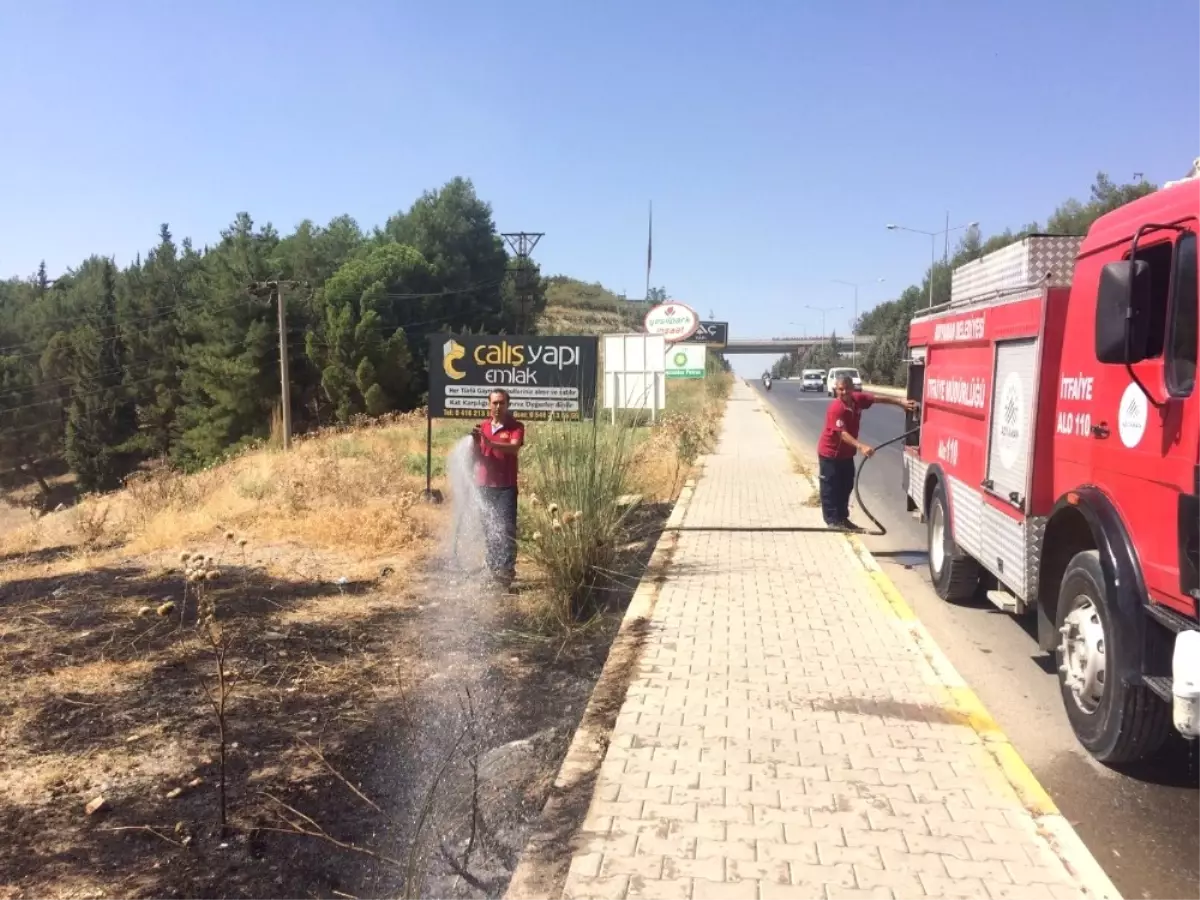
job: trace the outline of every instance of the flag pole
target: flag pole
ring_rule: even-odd
[[[652,232],[653,228],[652,221],[652,201],[650,201],[649,206],[648,237],[646,279],[646,284],[645,301],[649,303],[650,297],[650,286],[652,255]]]

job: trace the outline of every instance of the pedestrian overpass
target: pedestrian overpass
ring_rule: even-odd
[[[719,350],[724,354],[784,354],[801,350],[828,343],[833,336],[796,336],[789,337],[728,340],[727,345]],[[859,335],[853,338],[846,336],[836,336],[839,350],[846,352],[856,345],[861,348],[868,346],[875,340],[874,335]]]

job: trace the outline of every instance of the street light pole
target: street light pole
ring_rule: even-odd
[[[825,326],[825,313],[835,311],[842,309],[842,305],[826,308],[824,308],[807,305],[804,308],[821,313],[822,317],[822,336],[826,337],[830,336],[826,333]]]
[[[851,286],[854,290],[854,307],[852,323],[852,351],[855,359],[857,362],[857,347],[856,343],[858,322],[858,290],[861,284],[840,279],[832,279],[836,283]],[[886,280],[881,277],[874,280],[872,283],[882,283]]]
[[[933,283],[934,269],[936,265],[936,238],[945,234],[947,242],[949,233],[962,229],[977,227],[979,223],[974,221],[953,227],[948,226],[944,230],[933,232],[916,229],[890,223],[886,226],[888,230],[894,230],[907,231],[931,237],[931,264],[929,272],[929,307],[933,306]]]

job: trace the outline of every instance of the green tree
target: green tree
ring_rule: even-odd
[[[73,330],[69,337],[69,355],[72,383],[66,426],[65,453],[67,461],[77,476],[79,485],[84,491],[107,490],[117,487],[119,474],[116,457],[122,443],[131,436],[133,428],[133,409],[122,389],[126,361],[117,319],[117,299],[116,268],[110,260],[94,258],[86,263],[75,290],[88,291],[98,279],[99,298],[94,305],[94,315]]]
[[[1073,198],[1061,203],[1049,218],[1043,230],[1035,220],[1015,232],[1010,229],[984,240],[975,228],[969,231],[959,242],[949,264],[937,263],[926,271],[921,284],[908,287],[898,300],[882,303],[860,316],[858,333],[875,335],[876,343],[867,351],[861,368],[867,379],[877,383],[900,384],[904,377],[909,325],[914,313],[929,306],[929,284],[933,281],[933,303],[937,304],[949,301],[952,270],[958,266],[1009,245],[1031,234],[1042,233],[1083,235],[1099,217],[1133,200],[1153,192],[1157,187],[1146,181],[1120,185],[1115,184],[1101,171],[1091,187],[1089,200],[1085,203]]]
[[[196,300],[187,293],[188,270],[200,264],[198,256],[189,250],[181,259],[167,223],[160,227],[159,244],[148,252],[145,262],[136,262],[125,272],[124,281],[128,313],[123,329],[128,355],[126,377],[129,393],[135,404],[137,429],[129,445],[131,449],[153,456],[167,453],[180,436],[177,416],[182,400],[182,354],[181,311]]]
[[[242,212],[222,235],[221,244],[203,256],[202,263],[189,277],[187,291],[199,299],[181,314],[181,329],[184,336],[182,390],[183,401],[178,412],[180,436],[171,453],[181,465],[194,467],[251,438],[267,436],[271,412],[279,399],[276,311],[270,302],[249,294],[250,283],[269,280],[272,273],[269,261],[278,244],[278,235],[269,225],[256,232],[250,215]]]
[[[428,290],[433,281],[432,268],[415,248],[398,244],[388,244],[371,250],[366,257],[345,263],[319,291],[316,300],[320,326],[306,335],[306,353],[320,373],[321,389],[339,421],[344,422],[359,412],[376,415],[414,402],[412,359],[400,320],[404,300]]]
[[[508,279],[509,257],[494,224],[490,206],[478,198],[471,180],[456,177],[438,190],[424,193],[406,213],[388,219],[385,232],[394,242],[415,248],[432,268],[434,286],[429,296],[411,299],[401,310],[402,326],[414,337],[445,327],[492,333],[513,332],[519,311],[515,304],[515,295],[504,293]],[[534,318],[542,311],[536,307],[526,311]]]

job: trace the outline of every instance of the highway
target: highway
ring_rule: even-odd
[[[1026,621],[997,610],[984,598],[960,606],[940,601],[930,585],[926,561],[926,530],[907,513],[901,484],[902,450],[894,444],[866,463],[860,487],[865,503],[888,530],[888,535],[864,541],[937,642],[1009,736],[1013,744],[1126,898],[1200,897],[1200,754],[1196,745],[1176,736],[1156,758],[1118,772],[1095,762],[1077,742],[1067,722],[1052,661],[1037,646],[1032,615]],[[802,393],[798,382],[777,381],[767,393],[756,379],[748,381],[766,400],[802,461],[810,461],[815,473],[815,448],[829,400],[824,394]],[[873,447],[903,432],[903,412],[896,407],[880,407],[864,412],[860,437]],[[866,528],[871,523],[851,504],[851,518]]]

